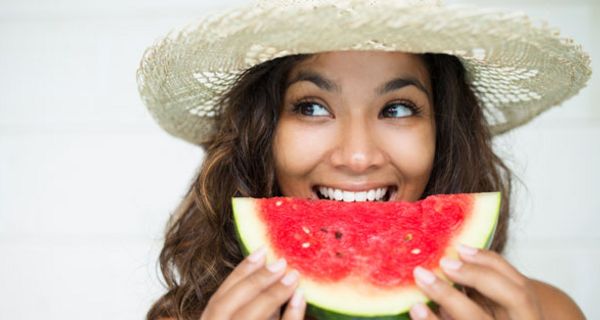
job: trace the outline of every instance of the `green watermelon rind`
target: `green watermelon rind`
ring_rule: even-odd
[[[327,309],[316,306],[312,304],[308,304],[306,313],[316,319],[323,320],[410,320],[411,318],[408,311],[402,314],[388,315],[362,316],[358,315],[351,315],[343,314]],[[435,303],[430,301],[426,303],[430,309],[435,310],[437,307]]]
[[[357,320],[361,319],[378,320],[384,320],[393,319],[397,320],[410,319],[409,314],[410,306],[403,307],[403,310],[390,314],[355,313],[353,314],[343,313],[338,310],[325,307],[320,301],[311,301],[307,298],[308,302],[307,314],[319,319],[328,320]],[[493,224],[484,226],[485,232],[478,232],[479,236],[474,242],[472,238],[460,242],[478,248],[488,248],[492,241],[496,227],[500,208],[500,201],[501,197],[499,192],[487,192],[489,193],[470,194],[480,201],[485,201],[487,205],[487,210],[494,210],[494,215],[489,217]],[[251,252],[263,245],[263,241],[250,239],[247,235],[245,238],[240,231],[239,221],[242,219],[240,213],[249,210],[254,210],[254,201],[257,199],[249,198],[232,198],[235,226],[237,239],[241,246],[242,252],[246,257]],[[273,261],[277,258],[270,248],[267,252],[267,261]],[[436,304],[426,298],[422,301],[428,304],[431,308],[435,308]],[[450,256],[457,256],[453,248],[450,252],[445,252]],[[253,230],[262,228],[256,225],[251,228]],[[463,234],[456,237],[460,239]],[[356,304],[356,300],[350,303]]]

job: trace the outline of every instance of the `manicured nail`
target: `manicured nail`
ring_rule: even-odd
[[[459,244],[457,247],[458,252],[466,256],[473,256],[477,254],[478,250],[475,248],[463,244]]]
[[[290,301],[290,305],[295,308],[300,308],[304,303],[303,291],[301,288],[297,288],[299,289],[296,289]]]
[[[287,264],[285,259],[283,258],[281,258],[276,261],[268,265],[267,264],[267,268],[270,272],[275,273],[276,273],[284,269],[285,269],[286,265]]]
[[[266,254],[266,248],[263,246],[262,246],[247,257],[247,258],[250,262],[255,263],[261,262],[264,258]]]
[[[445,269],[448,270],[458,270],[463,264],[462,262],[458,260],[445,257],[440,260],[440,266]]]
[[[424,319],[427,317],[428,313],[428,308],[422,303],[418,303],[414,305],[413,305],[410,311],[410,314],[412,318],[420,319]]]
[[[281,280],[282,283],[287,286],[290,286],[295,283],[299,276],[299,274],[296,270],[292,270],[292,271],[285,275]]]
[[[425,285],[429,285],[433,283],[434,283],[435,279],[436,278],[434,274],[428,270],[419,266],[414,269],[413,274],[417,281],[418,282]]]

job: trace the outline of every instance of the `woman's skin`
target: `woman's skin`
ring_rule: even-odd
[[[325,197],[352,200],[377,197],[376,188],[386,190],[382,200],[417,200],[423,192],[432,170],[435,146],[434,106],[428,73],[424,64],[418,56],[401,53],[367,52],[333,52],[316,55],[294,67],[290,75],[280,119],[276,128],[273,147],[277,180],[284,195],[307,198]],[[460,246],[460,260],[442,259],[440,264],[447,277],[459,284],[474,288],[495,302],[498,319],[585,319],[580,310],[570,298],[559,290],[546,284],[525,277],[497,253]],[[201,319],[280,319],[287,320],[304,319],[306,304],[297,288],[299,274],[293,270],[287,272],[284,259],[266,266],[264,248],[255,252],[236,267],[210,299]],[[492,319],[475,302],[425,269],[416,267],[414,274],[417,284],[426,295],[441,306],[442,319]],[[411,310],[412,319],[439,319],[423,304],[417,304]],[[280,315],[279,310],[286,301],[291,301]]]

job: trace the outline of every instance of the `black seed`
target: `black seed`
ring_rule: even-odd
[[[338,240],[342,238],[343,234],[341,232],[337,231],[335,233],[335,238],[338,239]]]

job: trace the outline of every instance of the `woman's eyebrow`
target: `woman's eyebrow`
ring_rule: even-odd
[[[308,70],[302,70],[297,73],[297,75],[288,82],[286,88],[297,82],[306,81],[311,82],[321,89],[323,90],[341,92],[340,87],[333,81],[323,76],[316,72]],[[418,79],[411,77],[400,77],[389,81],[375,90],[380,96],[391,91],[397,90],[410,85],[414,86],[425,94],[428,98],[432,97],[427,89]]]
[[[430,92],[427,89],[418,79],[411,77],[399,77],[387,82],[381,86],[376,90],[380,96],[391,91],[397,90],[402,88],[406,86],[414,86],[421,91],[426,94],[427,98],[431,98]]]
[[[322,90],[339,92],[341,91],[338,85],[333,81],[324,77],[316,72],[307,70],[303,70],[298,72],[298,74],[291,80],[287,84],[286,88],[297,82],[306,81],[312,82]]]

